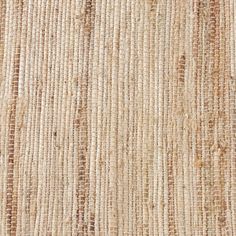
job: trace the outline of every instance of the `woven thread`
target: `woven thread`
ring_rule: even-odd
[[[236,31],[235,4],[234,0],[51,0],[0,0],[0,235],[110,235],[143,235],[178,236],[203,235],[209,236],[236,235],[236,64],[235,53]]]

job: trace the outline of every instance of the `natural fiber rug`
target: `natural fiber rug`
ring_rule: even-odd
[[[27,236],[112,235],[189,236],[236,236],[236,25],[236,0],[0,0],[0,236]]]

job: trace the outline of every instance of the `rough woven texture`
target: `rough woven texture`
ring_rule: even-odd
[[[236,0],[0,0],[0,235],[25,236],[98,235],[111,236],[115,235],[206,236],[236,235],[236,24]]]

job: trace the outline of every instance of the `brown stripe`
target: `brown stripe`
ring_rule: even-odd
[[[209,21],[210,23],[209,28],[210,60],[212,63],[212,68],[209,72],[208,77],[208,88],[205,92],[208,96],[210,98],[208,103],[204,106],[208,112],[208,116],[206,122],[207,131],[208,135],[208,140],[207,147],[209,151],[211,147],[211,150],[206,157],[207,161],[207,165],[206,166],[208,171],[205,176],[205,185],[208,190],[206,197],[206,206],[212,204],[212,207],[208,209],[207,222],[208,227],[216,227],[212,220],[216,221],[215,217],[217,217],[219,209],[218,208],[220,205],[220,196],[219,190],[220,187],[218,182],[219,178],[218,173],[215,172],[215,166],[218,168],[217,159],[215,160],[212,158],[216,156],[215,152],[218,147],[218,142],[215,138],[214,132],[217,127],[218,123],[218,117],[215,111],[219,108],[215,106],[215,100],[218,100],[217,95],[218,97],[219,81],[220,73],[219,69],[220,55],[218,38],[219,36],[219,23],[218,19],[219,15],[219,2],[216,0],[210,0],[209,5]],[[218,101],[217,104],[218,107]]]
[[[16,183],[17,179],[14,179],[14,169],[16,161],[16,153],[15,149],[16,143],[15,135],[16,133],[16,112],[18,92],[19,79],[20,61],[20,54],[21,50],[20,46],[20,41],[22,22],[22,16],[23,4],[21,0],[16,4],[16,12],[19,14],[17,19],[18,29],[18,34],[17,45],[15,49],[14,62],[14,66],[13,77],[11,85],[11,99],[9,119],[9,124],[8,147],[8,157],[7,180],[7,192],[6,190],[7,195],[6,204],[7,226],[7,231],[9,235],[16,235],[17,219],[17,197],[18,199],[17,192],[17,185]]]
[[[91,35],[92,35],[95,11],[95,2],[92,0],[87,0],[85,4],[84,25],[84,60],[85,60],[83,73],[81,78],[79,78],[80,96],[80,100],[78,106],[77,119],[76,117],[75,125],[78,131],[79,148],[78,159],[78,171],[79,175],[77,192],[78,200],[77,218],[78,226],[78,234],[88,235],[88,231],[94,232],[94,215],[92,212],[89,218],[89,222],[87,222],[85,210],[86,206],[88,206],[88,191],[89,179],[88,175],[89,171],[88,166],[89,165],[87,152],[88,146],[88,123],[87,119],[88,113],[88,97],[89,75],[89,56],[91,40]]]
[[[204,162],[202,152],[202,142],[201,138],[202,128],[201,117],[197,115],[193,118],[197,121],[193,128],[193,135],[195,142],[196,147],[194,157],[194,167],[196,167],[196,200],[195,204],[196,208],[198,234],[203,232],[203,207],[202,203],[203,195],[203,191],[202,187],[203,177],[202,178],[203,172],[202,167],[204,166]],[[193,49],[194,59],[196,63],[196,66],[194,78],[194,82],[195,88],[194,93],[194,114],[200,114],[199,113],[198,109],[199,105],[199,99],[202,97],[199,94],[200,82],[202,74],[202,56],[200,52],[202,46],[201,27],[201,23],[203,10],[205,6],[203,5],[201,1],[197,1],[195,5],[195,11],[193,39]]]
[[[185,67],[185,55],[182,55],[179,60],[178,67],[178,81],[183,82],[184,82]]]
[[[174,154],[173,155],[174,151],[173,149],[169,152],[173,154],[168,154],[167,165],[168,183],[168,235],[172,236],[177,235],[175,217],[175,202],[174,183],[174,170],[173,159],[176,158]]]
[[[224,59],[226,52],[224,48],[221,48],[221,44],[219,40],[221,35],[220,22],[220,4],[219,0],[210,0],[210,14],[211,36],[210,43],[212,43],[212,56],[211,60],[213,61],[213,71],[211,71],[213,86],[213,98],[217,105],[213,108],[218,111],[216,112],[214,117],[215,123],[215,127],[218,128],[221,124],[225,128],[226,119],[224,118],[223,124],[221,122],[221,113],[225,108],[224,104],[222,108],[220,100],[225,100],[225,96],[220,85],[220,82],[222,78],[222,72],[225,78],[225,71],[220,71],[221,66]],[[214,206],[214,213],[216,217],[217,227],[218,227],[221,235],[223,235],[226,229],[226,214],[227,206],[225,196],[225,173],[227,170],[227,162],[226,158],[227,154],[227,146],[225,142],[224,131],[219,133],[217,139],[214,146],[217,148],[214,151],[218,157],[215,166],[216,170],[214,170],[214,188],[213,192],[214,200],[213,198]],[[223,32],[223,36],[226,34]],[[212,137],[215,135],[212,133]]]
[[[175,79],[172,85],[178,89],[174,91],[173,97],[175,98],[173,102],[173,112],[172,117],[175,117],[173,123],[170,127],[173,133],[169,137],[168,143],[170,143],[167,159],[167,170],[168,192],[168,235],[177,235],[177,219],[175,217],[176,212],[175,211],[176,202],[175,183],[175,168],[177,161],[181,157],[179,153],[180,148],[177,141],[174,137],[177,130],[175,130],[178,125],[177,125],[180,115],[183,114],[183,101],[184,85],[185,63],[185,55],[182,55],[178,61],[177,72],[177,80]]]
[[[8,141],[9,139],[8,150],[8,160],[7,183],[7,201],[6,205],[7,217],[8,235],[14,235],[16,234],[16,230],[17,202],[17,189],[14,189],[14,174],[15,152],[15,143],[16,121],[16,102],[18,95],[19,72],[20,58],[20,47],[16,48],[14,63],[14,73],[12,82],[11,86],[12,94],[12,101],[10,109],[9,130],[9,134]]]

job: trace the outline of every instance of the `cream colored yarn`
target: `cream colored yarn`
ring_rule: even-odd
[[[0,0],[0,236],[32,236],[36,235],[45,236],[93,235],[100,236],[126,235],[169,236],[236,236],[236,16],[236,0]]]

